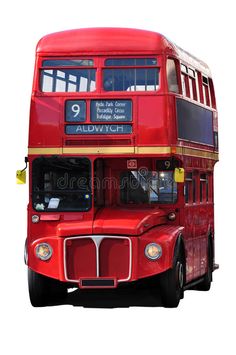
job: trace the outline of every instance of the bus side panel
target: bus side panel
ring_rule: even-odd
[[[169,145],[168,138],[168,131],[165,125],[166,124],[165,119],[166,112],[165,97],[163,96],[155,96],[157,97],[149,96],[143,96],[138,98],[138,120],[137,143],[138,145],[153,146],[157,145],[158,146]]]

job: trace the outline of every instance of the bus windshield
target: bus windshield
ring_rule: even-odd
[[[90,209],[91,205],[91,195],[90,182],[91,174],[90,161],[85,158],[61,158],[56,157],[52,158],[37,158],[33,161],[32,182],[32,194],[33,208],[38,211],[86,211]]]
[[[175,203],[177,200],[177,185],[173,178],[173,171],[151,171],[145,170],[143,171],[136,170],[132,171],[127,171],[121,174],[121,201],[126,204],[155,203]]]

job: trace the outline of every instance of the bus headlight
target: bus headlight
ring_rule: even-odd
[[[170,221],[174,221],[176,219],[176,215],[175,212],[170,212],[167,217],[168,217],[169,222]]]
[[[160,245],[155,243],[151,243],[147,245],[145,249],[145,254],[148,259],[152,260],[156,260],[160,258],[162,254],[162,249]]]
[[[49,244],[45,243],[41,243],[37,245],[35,249],[36,256],[41,260],[45,261],[50,259],[52,255],[53,251],[51,246]]]
[[[38,223],[40,219],[38,215],[33,215],[32,218],[32,223]]]

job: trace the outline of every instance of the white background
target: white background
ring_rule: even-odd
[[[235,139],[235,45],[235,12],[233,8],[234,1],[180,1],[122,1],[43,0],[37,1],[13,1],[9,0],[1,4],[0,14],[1,40],[0,112],[1,176],[1,226],[0,283],[1,287],[0,318],[3,327],[1,331],[1,353],[5,355],[10,354],[59,354],[71,353],[92,354],[153,353],[178,354],[235,353],[235,274],[235,242],[236,236],[234,231],[235,169],[234,153]],[[220,161],[215,168],[215,189],[216,257],[221,269],[214,273],[214,282],[210,292],[200,292],[188,291],[177,309],[133,307],[129,308],[99,309],[76,307],[68,305],[35,309],[29,304],[26,275],[26,268],[23,262],[23,249],[26,231],[27,186],[15,186],[15,170],[24,167],[23,159],[27,152],[27,137],[29,106],[34,62],[34,52],[37,41],[45,34],[66,29],[101,26],[130,27],[153,30],[164,34],[182,47],[208,63],[212,70],[219,111],[220,147]]]

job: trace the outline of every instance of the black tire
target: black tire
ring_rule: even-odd
[[[179,245],[175,250],[174,264],[172,268],[160,275],[160,288],[163,306],[167,308],[173,308],[177,307],[179,303],[181,298],[183,298],[184,294],[185,270],[185,260],[183,251]]]
[[[43,275],[39,274],[28,268],[28,281],[29,295],[32,306],[37,307],[41,307],[49,305],[51,303],[58,301],[62,301],[66,298],[67,292],[67,288],[64,283],[54,279],[49,278]]]
[[[209,291],[211,287],[212,278],[213,268],[213,257],[212,248],[209,242],[208,247],[208,260],[207,271],[205,275],[204,276],[204,280],[200,283],[195,286],[195,289],[201,291]]]

